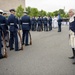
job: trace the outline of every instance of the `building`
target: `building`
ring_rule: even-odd
[[[25,8],[25,0],[0,0],[0,9],[1,9],[7,12],[12,8],[16,9],[19,5],[22,5],[23,8]]]

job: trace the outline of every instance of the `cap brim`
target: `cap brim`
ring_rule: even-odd
[[[0,10],[1,13],[3,13],[3,10]]]

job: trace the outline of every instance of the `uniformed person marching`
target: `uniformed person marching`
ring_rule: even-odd
[[[6,56],[2,55],[2,50],[1,52],[2,48],[2,39],[3,35],[2,34],[4,29],[3,26],[6,25],[6,20],[4,16],[3,18],[3,14],[2,16],[3,12],[4,11],[0,10],[0,59],[4,58]]]
[[[18,20],[15,15],[15,9],[10,9],[10,13],[11,13],[9,17],[8,18],[8,24],[10,27],[9,26],[10,36],[10,42],[9,40],[10,44],[9,42],[10,46],[10,50],[13,50],[13,48],[14,50],[13,45],[15,41],[15,51],[19,51],[18,46],[18,39],[17,32],[18,28],[17,23],[18,25]]]
[[[24,45],[25,43],[25,47],[26,46],[30,45],[28,43],[28,38],[29,32],[31,28],[31,22],[30,18],[27,14],[27,12],[24,12],[24,17],[23,15],[21,19],[22,29],[22,33],[23,31],[22,38],[22,44]]]

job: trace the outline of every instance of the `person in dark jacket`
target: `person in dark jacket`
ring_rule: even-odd
[[[61,32],[61,25],[62,19],[59,13],[58,15],[58,21],[57,19],[58,23],[58,32]]]
[[[42,20],[40,16],[39,16],[37,20],[38,28],[37,29],[38,31],[42,31]]]
[[[52,19],[50,15],[48,20],[49,26],[49,31],[53,30],[52,29]]]
[[[43,17],[42,15],[42,32],[43,30],[44,24]]]
[[[4,34],[5,39],[7,42],[9,38],[9,34],[7,22],[7,13],[4,12],[3,15],[6,19],[6,25],[4,25],[2,26]],[[7,39],[6,40],[6,38],[7,38]]]
[[[28,35],[31,28],[31,22],[30,18],[27,14],[27,12],[24,12],[24,16],[22,16],[21,21],[23,34],[22,35],[22,44],[26,43],[25,44],[26,46],[30,45],[28,43]]]
[[[6,56],[3,55],[1,49],[2,51],[2,40],[3,34],[2,34],[4,29],[3,26],[6,25],[6,20],[4,16],[3,15],[2,16],[3,12],[4,11],[0,10],[0,59],[4,58]]]
[[[9,17],[8,18],[8,22],[10,34],[10,42],[9,40],[10,44],[10,50],[13,50],[13,48],[14,50],[13,45],[15,41],[15,51],[19,51],[18,46],[18,35],[17,37],[18,25],[17,27],[18,23],[18,20],[15,15],[15,9],[10,9],[10,13],[11,13]]]
[[[35,17],[32,17],[31,21],[31,25],[32,31],[36,31],[36,21]]]
[[[43,19],[44,27],[44,31],[48,31],[48,24],[47,26],[48,22],[48,21],[46,17],[46,15]]]

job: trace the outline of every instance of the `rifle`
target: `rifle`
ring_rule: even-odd
[[[18,34],[20,38],[21,48],[20,50],[23,50],[22,40],[20,32],[22,30],[18,30]]]
[[[6,42],[4,38],[4,33],[2,31],[2,35],[4,46],[4,55],[3,55],[6,59],[7,57],[7,53],[6,46]]]
[[[30,45],[32,45],[32,40],[30,31],[29,30],[30,40]]]

